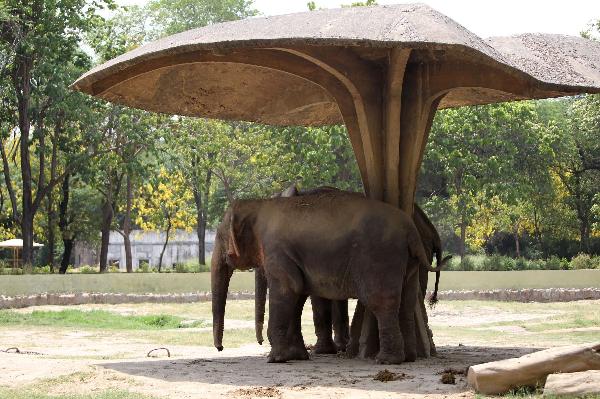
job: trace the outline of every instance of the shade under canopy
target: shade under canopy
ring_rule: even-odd
[[[545,98],[587,92],[600,92],[600,43],[583,38],[560,35],[534,34],[482,39],[444,15],[423,4],[333,9],[229,22],[188,31],[161,39],[129,52],[91,70],[73,84],[75,89],[124,105],[158,112],[234,120],[245,120],[280,125],[322,125],[344,122],[331,92],[311,78],[316,74],[313,67],[293,52],[308,47],[323,51],[333,51],[337,48],[351,48],[360,61],[365,61],[374,67],[373,73],[385,74],[389,48],[409,48],[414,50],[409,63],[429,63],[434,68],[438,65],[455,64],[459,73],[462,64],[468,63],[478,70],[493,75],[502,74],[514,79],[523,90],[508,92],[490,82],[474,83],[456,82],[440,102],[438,108],[444,108],[531,98]],[[295,64],[293,71],[288,68],[289,64]]]

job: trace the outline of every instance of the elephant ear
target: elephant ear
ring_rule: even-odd
[[[291,185],[285,190],[281,193],[281,197],[293,197],[298,195],[298,190],[296,186],[296,183],[295,183]]]

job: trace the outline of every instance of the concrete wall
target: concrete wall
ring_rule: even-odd
[[[200,292],[210,291],[210,273],[108,273],[104,274],[31,275],[0,275],[0,296],[33,295],[43,293],[90,293],[94,292],[109,293],[154,293],[158,294]],[[443,272],[441,276],[440,291],[470,290],[485,291],[491,290],[569,288],[600,288],[600,270],[584,270],[552,271],[470,272]],[[254,291],[254,274],[250,272],[235,272],[230,285],[230,291]],[[434,274],[430,273],[429,290],[433,289]]]
[[[42,275],[0,276],[0,309],[50,304],[119,303],[157,302],[193,302],[210,300],[210,273],[196,273],[192,274],[176,273],[161,274],[155,273],[109,273],[101,274]],[[600,270],[575,270],[571,271],[469,272],[447,272],[442,274],[441,292],[439,296],[441,300],[483,300],[553,302],[593,299],[600,299]],[[254,274],[250,272],[235,272],[230,283],[230,299],[253,299],[254,285]],[[433,279],[431,277],[429,289],[433,288]]]
[[[137,270],[143,262],[147,262],[151,267],[157,267],[166,236],[164,232],[133,230],[130,236],[132,249],[133,269]],[[176,264],[196,261],[198,257],[198,239],[195,231],[189,232],[179,230],[171,233],[168,244],[163,257],[163,267],[169,268]],[[108,261],[110,265],[117,264],[121,270],[125,270],[125,249],[122,235],[113,230],[110,234],[108,252]],[[76,266],[97,264],[99,252],[98,248],[87,246],[79,243],[74,250],[73,263]],[[209,259],[213,251],[215,232],[206,230],[205,253]]]
[[[193,292],[189,293],[161,294],[86,293],[63,294],[51,293],[23,296],[10,297],[0,296],[0,309],[12,309],[32,306],[53,305],[109,304],[136,303],[188,303],[210,301],[212,297],[210,292]],[[496,290],[488,291],[442,291],[438,298],[443,301],[452,300],[478,300],[528,302],[565,302],[583,300],[600,300],[600,288],[583,288],[579,289],[555,288],[547,289]],[[229,292],[227,300],[254,299],[254,292]]]

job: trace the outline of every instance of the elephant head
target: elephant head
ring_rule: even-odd
[[[219,226],[216,233],[214,250],[212,255],[211,266],[212,309],[213,317],[213,335],[214,345],[219,351],[223,350],[222,341],[223,336],[225,308],[229,284],[234,270],[247,270],[258,267],[262,262],[262,253],[254,232],[254,223],[257,207],[257,202],[236,202],[226,212],[222,222]]]

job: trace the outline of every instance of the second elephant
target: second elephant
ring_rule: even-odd
[[[312,295],[310,299],[313,313],[313,318],[317,340],[314,350],[317,354],[335,353],[339,351],[346,351],[346,347],[349,341],[349,327],[348,304],[347,300],[334,301]],[[414,221],[422,241],[428,259],[431,264],[435,253],[437,261],[437,275],[434,293],[430,299],[430,303],[435,303],[439,280],[439,271],[449,258],[442,259],[442,248],[440,236],[430,220],[419,206],[415,203]],[[267,291],[267,284],[262,270],[258,269],[255,272],[255,328],[257,341],[262,345],[265,307]],[[359,193],[344,191],[328,186],[324,186],[304,191],[299,191],[294,183],[283,192],[274,195],[273,197],[288,197],[325,194],[352,195],[363,196]],[[421,295],[425,297],[428,279],[428,270],[421,268],[419,272],[419,283],[422,291]],[[431,355],[435,354],[435,346],[431,345],[432,351]],[[431,340],[432,332],[427,330]],[[334,336],[332,341],[332,331]]]

